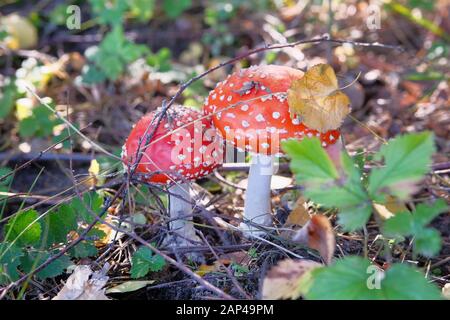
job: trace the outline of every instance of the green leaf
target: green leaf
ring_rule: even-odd
[[[106,79],[114,81],[119,78],[122,73],[126,70],[126,65],[149,53],[150,52],[147,46],[136,44],[126,38],[123,29],[122,25],[117,25],[105,37],[98,47],[90,47],[85,52],[86,57],[94,64],[85,66],[84,65],[82,77],[83,82],[87,84],[92,84],[104,81]]]
[[[175,18],[177,17],[192,5],[192,1],[190,0],[164,0],[163,4],[163,8],[166,14],[171,18]]]
[[[66,11],[67,9],[67,5],[65,4],[58,4],[50,13],[49,18],[52,23],[56,25],[60,25],[62,26],[66,24],[67,19],[67,15]]]
[[[98,254],[98,250],[97,249],[93,243],[88,241],[82,241],[70,250],[69,251],[70,256],[76,258],[83,258],[96,256]]]
[[[320,144],[320,140],[316,138],[306,139],[300,142],[295,140],[288,140],[282,144],[283,150],[287,152],[292,159],[291,164],[291,168],[295,174],[300,183],[306,182],[308,184],[315,182],[329,182],[338,178],[338,173],[334,165]]]
[[[147,281],[128,281],[116,286],[106,290],[107,295],[108,294],[113,293],[123,293],[136,291],[147,286],[147,285],[152,284],[156,281],[152,280],[149,280]]]
[[[427,281],[423,274],[415,268],[412,267],[405,264],[395,264],[390,267],[386,273],[385,279],[381,282],[381,286],[383,293],[383,298],[390,300],[441,300],[442,298],[440,291],[436,286]]]
[[[106,80],[106,76],[97,66],[88,64],[83,67],[82,72],[82,82],[88,84],[94,84],[102,82]]]
[[[105,74],[108,79],[113,80],[117,80],[124,70],[124,65],[120,59],[116,56],[112,55],[112,56],[105,57],[101,65],[99,65],[101,71]]]
[[[9,115],[12,110],[13,109],[15,100],[17,96],[17,88],[14,81],[12,79],[8,79],[9,83],[4,86],[0,91],[0,119],[2,119]]]
[[[28,117],[19,122],[19,132],[20,136],[25,138],[30,137],[34,135],[38,128],[37,128],[35,119],[32,117]]]
[[[151,53],[146,57],[146,61],[148,65],[152,67],[156,70],[162,72],[166,72],[170,70],[171,68],[171,52],[169,48],[162,48],[155,54]],[[188,89],[192,89],[196,87],[195,86],[192,86]],[[200,88],[204,88],[202,84],[200,84]]]
[[[128,7],[126,0],[110,0],[106,4],[104,0],[89,0],[92,10],[98,17],[101,24],[108,24],[112,26],[121,25],[123,21],[124,15]]]
[[[377,199],[379,191],[384,191],[396,196],[400,199],[406,199],[415,190],[417,182],[421,180],[427,171],[431,161],[431,156],[435,149],[433,141],[433,135],[429,132],[404,135],[396,138],[390,141],[387,145],[383,145],[376,158],[384,158],[385,164],[384,168],[373,169],[369,177],[369,184],[368,189],[370,194],[373,199]]]
[[[147,247],[141,247],[132,255],[132,267],[130,272],[132,278],[138,278],[143,277],[149,273],[150,271],[154,272],[162,270],[165,264],[165,261],[163,257],[158,255],[153,255],[153,252]]]
[[[26,210],[28,211],[18,212],[16,216],[11,218],[5,227],[4,232],[6,241],[12,242],[15,240],[17,245],[22,246],[33,245],[38,244],[41,236],[41,225],[37,220],[39,216],[38,212],[35,210]]]
[[[49,110],[47,106],[42,104],[35,107],[32,111],[32,115],[22,120],[19,125],[19,134],[23,137],[29,137],[33,136],[46,137],[52,135],[54,126],[59,125],[62,121],[56,118],[52,110]],[[55,109],[55,104],[51,101],[48,105],[52,108]]]
[[[77,230],[77,218],[76,213],[71,206],[66,204],[62,204],[56,212],[51,212],[47,215],[45,220],[47,229],[48,230],[47,237],[47,244],[50,245],[61,243],[65,243],[67,240],[67,234],[71,231]]]
[[[318,299],[337,300],[347,299],[351,300],[380,299],[382,298],[380,290],[373,289],[369,289],[368,284],[368,277],[372,274],[368,272],[370,264],[369,260],[354,256],[350,256],[339,260],[333,265],[328,267],[318,268],[312,271],[312,283],[310,288],[306,294],[306,298],[314,300]]]
[[[89,224],[95,221],[95,216],[92,214],[98,214],[101,212],[101,208],[103,203],[103,198],[99,196],[96,192],[88,192],[83,195],[83,199],[74,198],[71,203],[72,208],[74,209],[82,220],[84,222]]]
[[[389,236],[412,236],[415,238],[414,247],[414,252],[421,254],[427,257],[431,257],[439,253],[441,246],[441,238],[438,231],[434,229],[426,227],[435,217],[447,209],[447,205],[445,201],[440,199],[431,205],[419,204],[416,209],[412,214],[408,212],[399,213],[386,221],[383,226],[383,232]]]
[[[0,284],[3,285],[19,279],[19,273],[17,269],[20,264],[20,259],[24,254],[21,248],[18,247],[7,242],[2,242],[0,245]]]
[[[130,63],[136,60],[142,56],[149,53],[149,50],[147,46],[143,45],[137,45],[133,43],[127,41],[121,49],[120,55],[123,60],[127,63]]]
[[[343,151],[340,159],[342,169],[339,173],[317,138],[312,139],[306,139],[300,142],[292,140],[283,143],[283,147],[292,159],[291,162],[291,169],[295,174],[298,181],[305,186],[304,194],[313,201],[323,206],[330,208],[335,207],[340,210],[339,218],[345,230],[354,230],[362,227],[368,220],[372,212],[370,202],[367,193],[362,184],[361,174],[351,157]]]
[[[305,294],[306,298],[310,299],[343,300],[378,300],[382,299],[391,300],[418,300],[441,299],[440,291],[437,287],[429,283],[420,272],[412,267],[402,264],[394,264],[385,272],[370,264],[369,260],[360,257],[352,256],[347,256],[330,266],[316,269],[311,272],[312,277],[308,284],[309,287]]]
[[[97,227],[94,227],[88,232],[87,237],[88,238],[95,241],[99,240],[105,237],[106,235],[106,233],[102,230]]]
[[[414,245],[414,251],[419,253],[424,256],[428,257],[432,257],[436,255],[440,252],[442,244],[442,240],[440,234],[436,229],[432,228],[425,228],[415,234]]]
[[[12,171],[12,169],[8,167],[0,167],[0,179],[5,176],[11,173]],[[0,180],[0,191],[1,189],[2,191],[1,186],[7,186],[11,183],[13,176],[14,175],[11,175],[6,178],[2,180]]]
[[[446,203],[443,199],[439,199],[432,204],[433,205],[419,204],[416,208],[414,215],[414,219],[415,223],[422,226],[426,226],[435,218],[440,214],[444,212],[449,208]]]
[[[35,274],[37,277],[42,280],[55,277],[63,273],[72,263],[69,257],[64,255],[52,262],[42,270]],[[29,253],[21,259],[21,269],[26,273],[30,272],[38,267],[52,256],[52,254],[45,252],[40,252],[34,251]]]
[[[408,212],[401,212],[394,215],[393,217],[386,220],[383,226],[383,231],[386,235],[391,236],[395,236],[399,235],[403,236],[412,234],[414,231],[414,227],[413,216]]]
[[[339,224],[342,225],[345,231],[351,231],[359,229],[363,227],[368,221],[372,213],[372,206],[366,203],[361,204],[351,208],[345,209],[339,209],[338,220]]]
[[[139,21],[144,22],[145,22],[149,21],[152,17],[154,12],[155,4],[155,0],[130,0],[129,3],[131,14],[135,17],[137,17]]]
[[[112,31],[108,33],[100,44],[99,46],[100,52],[103,52],[113,54],[117,54],[121,49],[126,39],[123,30],[122,26],[115,26]],[[103,61],[97,61],[96,62],[100,63]]]
[[[411,7],[416,8],[420,8],[429,11],[433,11],[435,3],[434,1],[426,0],[408,0],[408,6]]]

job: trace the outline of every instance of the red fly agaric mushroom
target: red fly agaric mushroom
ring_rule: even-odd
[[[324,147],[334,144],[340,137],[339,131],[331,130],[323,133],[306,127],[297,115],[291,114],[287,99],[287,93],[293,81],[302,77],[304,72],[289,67],[272,65],[267,65],[248,68],[230,75],[211,92],[205,102],[204,113],[212,116],[213,124],[227,143],[231,143],[240,151],[246,150],[252,154],[252,163],[250,169],[246,194],[244,213],[244,221],[240,226],[248,235],[264,233],[259,228],[252,225],[269,226],[272,222],[270,199],[270,184],[273,171],[274,157],[281,156],[280,142],[290,138],[301,139],[308,137],[319,137]],[[250,220],[250,224],[245,222]]]
[[[192,223],[192,209],[190,191],[188,181],[203,177],[211,173],[222,161],[223,148],[221,140],[212,127],[209,119],[202,118],[201,113],[193,109],[178,106],[174,106],[169,109],[146,146],[146,137],[152,134],[158,121],[159,112],[153,112],[141,118],[131,131],[122,149],[122,160],[128,171],[135,166],[135,177],[140,181],[168,186],[169,196],[170,229],[175,232],[175,236],[165,243],[189,245],[199,241]],[[139,154],[143,154],[137,166],[136,164]]]

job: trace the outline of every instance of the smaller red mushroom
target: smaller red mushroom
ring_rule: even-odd
[[[146,136],[151,135],[155,129],[159,116],[159,111],[153,112],[141,118],[133,128],[122,149],[122,160],[127,171],[136,166],[134,177],[139,181],[167,185],[169,193],[170,230],[177,234],[170,240],[175,240],[175,244],[191,245],[201,240],[196,236],[192,220],[192,208],[189,181],[203,177],[209,174],[222,163],[223,151],[223,145],[215,130],[208,119],[202,119],[201,113],[193,109],[180,106],[173,106],[167,111],[167,115],[163,118],[148,144],[145,147]],[[140,154],[143,154],[137,167],[135,163]]]

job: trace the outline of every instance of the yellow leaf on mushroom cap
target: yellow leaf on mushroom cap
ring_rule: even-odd
[[[292,114],[297,114],[301,117],[304,124],[310,128],[323,132],[339,128],[345,118],[350,112],[350,99],[339,89],[337,79],[334,71],[330,65],[326,64],[319,64],[309,68],[303,77],[293,82],[288,92],[288,103]]]

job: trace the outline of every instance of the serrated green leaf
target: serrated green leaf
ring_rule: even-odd
[[[38,212],[35,210],[29,210],[20,212],[14,217],[12,217],[6,225],[4,231],[6,241],[13,242],[14,240],[16,244],[20,246],[34,245],[38,244],[40,239],[42,230],[40,224],[37,220],[39,216]]]
[[[415,234],[414,245],[414,252],[420,253],[422,255],[428,257],[432,257],[439,253],[441,249],[442,244],[442,240],[440,234],[436,229],[432,228],[424,228]]]
[[[95,216],[92,214],[99,214],[101,210],[101,207],[103,203],[103,198],[99,196],[96,192],[88,192],[83,195],[83,199],[75,198],[71,201],[71,206],[75,211],[84,223],[85,222],[89,224],[95,221]]]
[[[419,225],[424,226],[428,225],[435,218],[440,214],[446,211],[448,207],[446,203],[443,199],[439,199],[431,205],[421,204],[417,205],[416,209],[414,212],[414,222]]]
[[[112,25],[112,26],[121,25],[123,21],[124,15],[128,7],[126,0],[111,0],[106,6],[104,0],[89,0],[92,10],[98,17],[100,23]]]
[[[401,212],[394,215],[393,217],[386,220],[383,226],[383,231],[386,235],[391,236],[396,236],[400,235],[403,236],[412,234],[414,231],[414,224],[412,215],[408,212]]]
[[[75,231],[77,228],[77,216],[74,210],[71,206],[66,204],[62,204],[56,212],[51,212],[46,216],[45,220],[47,231],[47,244],[50,245],[61,243],[65,243],[67,239],[67,234],[71,231]]]
[[[362,228],[368,221],[372,213],[372,207],[366,203],[361,203],[363,204],[359,205],[346,209],[339,209],[338,220],[339,224],[343,226],[344,231],[353,231]]]
[[[352,256],[348,256],[338,261],[333,265],[326,267],[316,269],[311,272],[312,277],[309,282],[305,295],[307,299],[344,300],[378,300],[382,299],[391,300],[418,300],[441,299],[440,293],[437,287],[427,281],[421,273],[412,267],[402,264],[394,264],[385,272],[371,265],[369,260],[360,257]]]
[[[318,268],[311,272],[312,278],[312,283],[310,288],[306,293],[306,298],[314,300],[320,299],[331,300],[340,300],[347,299],[351,300],[380,299],[382,298],[380,290],[373,289],[369,289],[367,282],[371,273],[368,272],[370,264],[369,260],[354,256],[349,256],[345,258],[338,260],[335,264],[328,267]]]
[[[417,182],[421,180],[427,171],[431,161],[431,156],[435,149],[433,139],[433,135],[429,132],[417,133],[404,135],[391,140],[387,145],[383,145],[375,158],[384,158],[385,167],[381,168],[373,169],[369,176],[369,184],[368,189],[370,194],[373,199],[379,198],[378,193],[383,190],[401,199],[406,199],[415,190]]]
[[[98,251],[96,247],[92,242],[86,241],[82,241],[70,250],[69,251],[70,256],[76,258],[83,258],[96,256],[98,253]]]
[[[113,80],[117,80],[119,77],[123,72],[125,68],[124,64],[123,63],[119,58],[119,57],[113,55],[111,56],[105,57],[101,64],[97,66],[99,66],[101,71],[105,74],[108,79]]]
[[[52,262],[42,270],[35,274],[37,277],[42,280],[49,278],[55,277],[63,273],[65,269],[72,264],[72,263],[69,257],[64,255]],[[26,274],[38,267],[52,256],[52,254],[45,252],[39,252],[33,251],[28,254],[21,259],[21,268]]]
[[[2,242],[4,243],[0,243],[0,284],[6,284],[19,279],[19,273],[17,269],[20,264],[20,259],[24,254],[21,248],[18,247],[7,242]]]
[[[339,177],[338,173],[334,165],[320,144],[320,140],[316,138],[306,139],[300,142],[295,140],[288,140],[282,144],[283,150],[287,152],[291,158],[291,169],[295,174],[300,183],[304,182],[308,184],[319,182],[325,183],[327,182],[331,182]]]
[[[341,155],[341,165],[342,169],[339,173],[328,155],[322,147],[319,140],[315,138],[313,139],[306,139],[300,142],[296,141],[288,141],[283,144],[284,150],[288,153],[291,158],[291,169],[296,175],[298,181],[305,186],[304,194],[313,201],[323,206],[330,208],[335,207],[339,209],[339,218],[343,226],[347,230],[355,230],[362,227],[368,220],[372,211],[369,198],[362,184],[361,175],[352,158],[344,152]]]
[[[154,272],[162,270],[165,264],[165,260],[161,256],[157,255],[153,255],[153,252],[147,247],[141,247],[132,255],[132,267],[130,272],[132,278],[138,278],[143,277],[149,273],[150,271]]]
[[[126,39],[121,26],[116,26],[118,27],[114,27],[112,31],[108,33],[100,44],[99,47],[100,48],[99,52],[105,52],[111,54],[117,54],[121,50],[124,43]],[[100,63],[103,61],[97,61],[96,62]],[[106,57],[101,57],[104,58]]]
[[[427,281],[423,274],[421,272],[414,268],[405,264],[395,264],[390,267],[386,273],[386,277],[381,281],[381,289],[383,292],[383,298],[389,300],[441,300],[442,298],[440,291],[436,286]]]
[[[447,205],[444,200],[440,199],[431,205],[419,204],[413,213],[406,212],[397,214],[393,217],[385,221],[383,228],[384,233],[389,236],[413,236],[415,240],[414,245],[414,252],[421,254],[427,257],[431,257],[439,253],[441,246],[441,238],[438,231],[434,229],[426,227],[435,217],[447,209]]]
[[[136,60],[142,56],[148,53],[149,51],[148,47],[144,45],[137,45],[133,43],[129,42],[126,42],[121,49],[120,54],[121,58],[127,63],[130,63]]]

